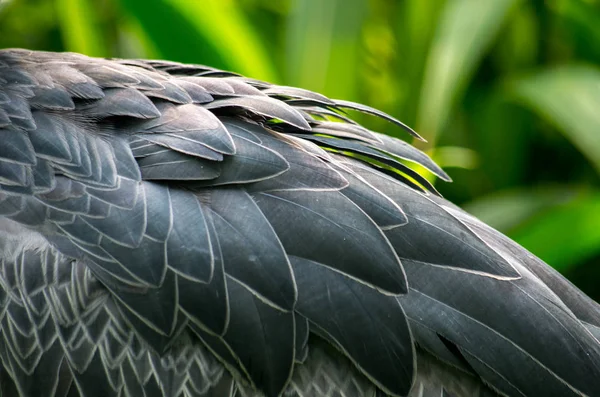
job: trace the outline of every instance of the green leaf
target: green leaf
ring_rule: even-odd
[[[475,216],[485,223],[504,233],[509,234],[531,219],[556,206],[572,200],[577,196],[577,191],[574,187],[562,186],[544,186],[533,188],[521,188],[499,191],[477,198],[462,206],[464,210]]]
[[[362,25],[366,12],[366,5],[364,0],[296,0],[289,15],[287,34],[286,80],[289,84],[324,93],[329,96],[347,99],[355,99],[357,87],[357,76],[359,72],[359,49],[358,44]]]
[[[263,46],[257,34],[233,0],[206,0],[200,1],[178,0],[164,0],[173,5],[181,14],[189,17],[190,21],[199,33],[212,42],[225,60],[237,71],[251,77],[271,81],[276,81],[277,77],[268,53]]]
[[[434,146],[436,138],[447,119],[453,105],[466,86],[467,82],[500,29],[510,10],[517,0],[495,0],[491,1],[471,0],[454,0],[447,2],[439,21],[437,30],[429,51],[420,98],[417,121],[417,130]]]
[[[463,206],[465,210],[489,225],[501,231],[546,262],[562,272],[567,270],[600,252],[600,192],[587,190],[570,186],[545,186],[528,189],[516,189],[495,193],[475,200]]]
[[[540,37],[539,14],[535,2],[522,2],[511,14],[507,21],[506,25],[498,35],[493,51],[490,55],[493,63],[493,67],[503,74],[510,73],[518,69],[529,68],[535,64],[544,48],[544,44]]]
[[[406,0],[399,3],[399,18],[395,21],[399,63],[399,70],[393,71],[401,80],[403,91],[402,103],[403,110],[402,119],[410,125],[414,125],[416,118],[419,102],[419,92],[422,84],[428,52],[435,33],[439,18],[447,0],[428,1],[418,0]]]
[[[91,56],[109,56],[105,43],[102,39],[103,33],[96,17],[96,11],[89,0],[56,0],[57,15],[61,28],[65,49],[69,51],[82,53]]]
[[[426,151],[426,154],[439,166],[444,169],[451,168],[457,168],[471,170],[476,169],[479,165],[479,157],[477,153],[470,149],[456,146],[439,146]],[[434,183],[437,177],[424,167],[418,164],[406,161],[409,166],[430,182]]]
[[[124,58],[153,59],[161,59],[161,53],[156,47],[154,43],[149,37],[137,19],[133,18],[123,18],[124,20],[120,22],[120,35],[119,46],[117,56]]]
[[[516,97],[544,118],[558,127],[563,133],[588,159],[600,174],[600,70],[594,67],[582,65],[572,65],[538,73],[512,82],[511,87]]]
[[[438,146],[438,147],[431,149],[428,153],[434,162],[443,168],[447,168],[451,167],[456,168],[468,169],[472,170],[479,166],[479,157],[477,153],[471,149],[457,146]]]
[[[13,0],[0,0],[0,12],[5,6],[9,5],[7,4]]]
[[[532,127],[535,116],[526,109],[516,104],[506,94],[505,90],[496,88],[495,83],[492,89],[471,89],[465,101],[465,106],[469,114],[469,134],[464,145],[472,145],[471,148],[477,152],[480,157],[481,161],[474,177],[479,178],[479,183],[474,180],[470,183],[479,185],[479,194],[488,193],[492,190],[497,190],[520,185],[526,181],[532,167],[531,150],[532,141],[540,138],[532,136]]]
[[[600,193],[595,193],[556,207],[525,224],[510,235],[513,239],[557,269],[563,272],[592,257],[600,252],[600,200]]]
[[[584,44],[595,43],[600,42],[600,29],[598,29],[600,22],[600,14],[598,11],[598,5],[596,1],[566,0],[555,0],[548,3],[549,9],[555,12],[560,17],[573,22],[583,31],[581,33]],[[571,28],[571,34],[575,34],[580,33]],[[591,48],[592,51],[597,51],[597,48]]]
[[[183,62],[202,63],[215,67],[231,70],[254,78],[274,81],[278,81],[271,58],[243,13],[239,11],[233,0],[206,0],[200,1],[178,0],[121,0],[122,4],[132,17],[137,18],[149,37],[155,44],[158,51],[166,58]]]

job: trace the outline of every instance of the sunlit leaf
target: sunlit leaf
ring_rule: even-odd
[[[469,78],[492,42],[498,32],[510,10],[517,0],[497,0],[491,1],[469,0],[448,1],[438,23],[438,27],[429,52],[419,104],[417,128],[433,145],[439,132],[446,121],[454,102],[462,92]]]
[[[200,1],[178,0],[120,0],[132,17],[138,18],[149,38],[153,40],[158,51],[166,58],[183,62],[205,63],[211,66],[232,70],[255,78],[271,81],[278,81],[271,58],[242,12],[233,0],[206,0]]]
[[[479,157],[477,153],[470,149],[456,146],[439,146],[426,151],[426,152],[433,161],[443,169],[452,168],[457,168],[471,170],[479,166]],[[409,163],[411,168],[432,183],[434,183],[437,177],[424,167],[413,163]]]
[[[360,41],[356,43],[359,48],[357,67],[360,101],[384,111],[409,123],[414,124],[414,120],[410,120],[407,116],[406,104],[410,95],[407,82],[410,78],[403,68],[410,64],[400,43],[400,38],[404,38],[406,34],[397,34],[398,19],[389,17],[395,14],[398,7],[396,2],[376,2],[370,1],[369,10],[362,24]],[[370,128],[380,129],[385,127],[384,123],[374,123]]]
[[[361,25],[366,13],[366,5],[364,0],[332,0],[328,1],[316,0],[296,0],[288,18],[287,40],[286,77],[289,84],[325,93],[330,96],[346,99],[354,100],[357,87],[358,63],[359,55],[357,43],[360,37]]]
[[[429,151],[430,156],[440,167],[444,168],[451,167],[455,168],[472,169],[476,168],[479,163],[479,157],[477,153],[469,148],[454,146],[439,146]]]
[[[137,19],[133,18],[127,18],[120,26],[121,33],[120,48],[120,52],[124,58],[155,59],[161,59],[161,52],[156,47],[154,42],[150,38]]]
[[[276,81],[277,77],[270,57],[257,35],[243,13],[233,0],[206,0],[200,1],[178,0],[166,0],[184,15],[188,17],[198,32],[214,43],[221,55],[235,70],[254,78],[272,81]]]
[[[395,72],[401,78],[405,93],[402,104],[405,110],[403,115],[407,123],[414,125],[419,102],[418,103],[419,93],[423,79],[429,46],[436,31],[436,27],[441,13],[447,0],[428,1],[418,0],[405,0],[400,3],[400,17],[396,22],[400,70]]]
[[[79,52],[91,56],[109,56],[103,40],[102,41],[103,33],[98,24],[93,4],[90,0],[56,0],[56,6],[57,14],[62,31],[62,35],[65,47],[68,51]]]
[[[1,11],[3,7],[4,8],[7,4],[13,0],[0,0],[0,9]]]
[[[600,70],[590,66],[579,65],[581,66],[568,66],[538,73],[522,79],[516,80],[512,86],[517,97],[550,122],[555,124],[576,147],[582,152],[600,173]]]

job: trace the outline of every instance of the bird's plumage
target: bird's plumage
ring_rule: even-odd
[[[368,130],[352,121],[342,109],[354,109],[385,118],[419,137],[401,122],[366,106],[328,98],[302,89],[272,85],[208,67],[161,61],[95,59],[79,55],[2,49],[0,65],[0,385],[5,396],[277,396],[496,396],[600,396],[600,317],[599,306],[544,263],[507,238],[440,197],[428,181],[409,167],[416,162],[444,180],[450,178],[427,156],[405,142]]]

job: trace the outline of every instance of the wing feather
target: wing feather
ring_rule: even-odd
[[[303,89],[277,86],[204,66],[161,61],[93,59],[77,54],[0,50],[0,386],[2,394],[30,396],[189,396],[418,395],[491,395],[490,387],[508,395],[598,395],[600,390],[600,307],[546,265],[506,238],[442,199],[428,180],[411,167],[416,163],[445,181],[451,178],[424,154],[406,143],[359,126],[344,110],[349,109],[376,115],[420,136],[398,120],[367,106],[329,98]]]

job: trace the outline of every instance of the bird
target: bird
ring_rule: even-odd
[[[423,152],[407,142],[366,128],[350,117],[354,110],[389,122],[415,139],[422,139],[414,130],[391,116],[363,104],[333,99],[304,89],[273,84],[205,66],[157,60],[92,58],[81,54],[0,49],[0,389],[2,397],[234,397],[343,397],[600,396],[600,306],[555,270],[515,242],[443,198],[416,166],[447,182],[451,178]]]

